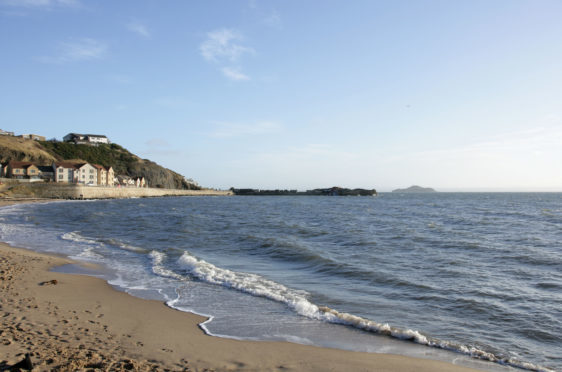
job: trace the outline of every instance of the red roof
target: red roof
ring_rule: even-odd
[[[34,164],[30,162],[14,161],[10,161],[8,165],[12,168],[22,168],[24,169]]]
[[[65,168],[76,169],[79,167],[77,166],[79,165],[68,162],[56,162],[55,165],[57,168],[61,167]]]

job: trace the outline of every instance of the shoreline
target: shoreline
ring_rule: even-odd
[[[3,316],[0,337],[0,367],[9,366],[21,360],[29,352],[37,370],[94,368],[98,370],[165,370],[209,371],[238,370],[258,371],[269,370],[319,371],[374,371],[476,371],[470,368],[439,361],[398,355],[355,352],[282,342],[260,341],[243,341],[206,335],[199,325],[208,318],[170,308],[161,301],[141,299],[115,289],[102,279],[84,275],[71,274],[49,271],[54,267],[67,264],[82,265],[70,259],[9,246],[0,242],[0,259],[2,270],[0,284],[3,294],[1,305]],[[0,200],[0,207],[14,203]],[[34,202],[45,202],[50,200],[38,200]]]
[[[262,371],[270,370],[321,371],[329,370],[338,371],[477,371],[473,369],[444,362],[396,355],[355,352],[282,342],[258,341],[244,341],[208,336],[200,329],[199,324],[205,321],[205,317],[172,309],[160,301],[141,299],[114,289],[105,280],[88,276],[48,271],[53,267],[77,262],[68,259],[34,252],[0,243],[0,259],[2,270],[0,285],[5,296],[1,301],[3,315],[0,339],[0,366],[9,366],[23,359],[25,353],[30,353],[37,370],[75,370],[81,368],[98,368],[102,370],[126,369],[141,370],[208,370],[212,371],[235,370]]]
[[[93,187],[77,184],[58,184],[40,183],[20,183],[9,190],[9,194],[16,199],[23,200],[26,198],[49,199],[77,199],[81,200],[92,199],[110,199],[133,198],[156,197],[179,196],[230,196],[234,194],[230,191],[225,191],[208,189],[192,190],[178,189],[123,187],[117,187],[99,186]]]

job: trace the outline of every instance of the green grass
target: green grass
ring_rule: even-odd
[[[127,170],[131,168],[133,164],[138,162],[139,159],[122,147],[116,144],[100,144],[96,146],[68,143],[66,142],[40,142],[43,147],[50,153],[57,157],[64,159],[80,159],[92,164],[98,164],[107,167],[112,167],[117,174],[127,174]]]

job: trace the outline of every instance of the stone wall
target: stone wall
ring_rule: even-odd
[[[113,187],[65,185],[47,184],[31,184],[26,186],[35,197],[44,198],[77,199],[104,199],[119,198],[142,197],[182,196],[225,196],[232,195],[232,191],[204,190],[185,190],[171,189],[149,188],[121,187]]]

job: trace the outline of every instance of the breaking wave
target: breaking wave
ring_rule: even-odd
[[[161,252],[156,251],[152,250],[150,256],[152,259],[152,269],[153,273],[160,276],[174,279],[179,280],[185,280],[188,279],[166,268],[163,264],[166,258],[166,254]]]
[[[83,243],[88,244],[95,245],[99,244],[99,242],[95,240],[87,238],[81,235],[78,231],[73,231],[75,232],[70,232],[62,234],[61,237],[63,240],[72,241],[78,243]]]
[[[116,239],[111,238],[107,239],[103,239],[89,238],[82,235],[77,231],[61,234],[61,239],[77,243],[81,243],[89,245],[95,245],[100,246],[105,245],[109,245],[125,250],[137,253],[148,253],[149,250],[131,245]]]
[[[101,240],[99,241],[122,249],[125,250],[138,253],[146,253],[150,252],[146,249],[128,244],[123,242],[116,239],[110,238],[112,239],[107,239]]]
[[[57,203],[50,207],[33,204],[0,208],[0,239],[11,244],[100,263],[108,267],[108,280],[134,293],[153,298],[157,292],[178,309],[207,313],[216,317],[207,332],[221,337],[273,339],[310,336],[313,344],[377,352],[381,340],[371,337],[373,345],[363,345],[362,341],[370,342],[368,332],[464,354],[459,359],[465,362],[467,356],[534,371],[560,370],[562,325],[558,317],[561,283],[560,229],[561,220],[560,194],[443,194],[435,196],[383,195],[375,204],[358,199],[287,198],[157,199]],[[251,273],[256,267],[273,269],[277,275],[269,278]],[[201,259],[216,263],[237,261],[230,271]],[[347,328],[326,326],[306,319],[341,325]],[[216,300],[229,305],[216,309]],[[350,336],[333,339],[335,332]],[[236,292],[258,297],[238,296]],[[279,319],[289,319],[285,325]]]
[[[386,323],[380,323],[351,314],[335,310],[325,306],[316,305],[307,299],[308,293],[304,291],[294,290],[256,274],[237,272],[218,267],[210,263],[184,252],[177,262],[193,277],[205,282],[237,290],[251,295],[265,298],[282,303],[300,315],[321,321],[353,327],[365,331],[414,342],[419,344],[460,353],[479,359],[533,371],[542,372],[553,372],[550,369],[530,363],[520,361],[513,358],[504,357],[483,350],[473,346],[440,340],[425,335],[416,330],[396,328]],[[153,258],[153,269],[156,274],[182,280],[186,278],[161,266],[162,261],[166,256],[162,253],[154,251],[150,254]]]

